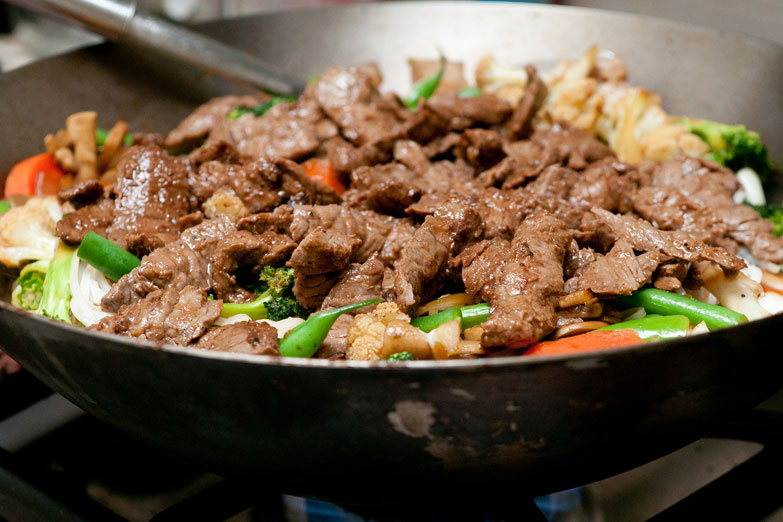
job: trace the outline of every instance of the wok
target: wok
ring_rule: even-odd
[[[421,492],[436,498],[507,493],[530,495],[564,489],[626,470],[696,440],[740,412],[754,406],[783,386],[783,352],[777,343],[783,317],[774,317],[718,332],[666,342],[582,355],[385,364],[298,360],[206,352],[139,342],[64,325],[0,304],[0,344],[36,377],[93,415],[169,453],[222,474],[269,482],[283,492],[337,499],[369,499],[404,490],[406,496]],[[633,82],[661,93],[668,111],[743,123],[764,133],[776,161],[783,159],[783,67],[783,48],[759,40],[642,17],[558,7],[440,2],[368,5],[279,13],[207,24],[200,29],[299,74],[315,75],[328,65],[378,61],[387,78],[386,87],[403,90],[407,84],[406,57],[436,56],[438,48],[470,65],[490,51],[505,63],[550,62],[560,57],[576,57],[594,43],[626,56]],[[72,112],[95,108],[104,127],[121,117],[135,129],[167,131],[195,105],[229,86],[186,67],[154,59],[130,49],[105,44],[55,58],[0,76],[0,172],[7,172],[12,163],[41,149],[41,140]]]

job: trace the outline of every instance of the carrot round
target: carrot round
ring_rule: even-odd
[[[345,185],[341,182],[334,168],[329,160],[318,158],[312,158],[307,160],[301,165],[305,170],[307,174],[310,178],[321,182],[334,189],[338,194],[342,194],[346,189]]]
[[[635,330],[628,329],[620,330],[598,330],[579,335],[564,338],[553,341],[547,341],[533,345],[523,355],[547,355],[573,353],[607,349],[640,344],[644,342]]]
[[[6,179],[4,192],[5,196],[18,194],[27,196],[56,195],[59,191],[62,178],[64,173],[55,162],[53,154],[47,153],[42,153],[23,160],[14,166]]]

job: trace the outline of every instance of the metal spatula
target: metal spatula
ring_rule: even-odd
[[[188,29],[168,22],[158,17],[136,13],[135,1],[121,0],[9,0],[14,4],[57,19],[72,23],[116,41],[127,42],[143,46],[154,52],[197,66],[207,72],[251,84],[270,92],[285,95],[297,95],[305,89],[306,81],[254,56]]]

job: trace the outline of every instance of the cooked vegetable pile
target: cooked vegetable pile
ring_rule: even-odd
[[[22,161],[8,174],[0,210],[0,262],[19,271],[11,302],[22,309],[94,330],[199,349],[255,354],[404,363],[416,360],[564,354],[663,341],[737,325],[783,311],[783,209],[767,201],[763,187],[776,171],[760,135],[740,124],[668,115],[655,94],[629,84],[622,58],[593,48],[575,61],[564,60],[551,71],[507,66],[488,56],[477,65],[474,83],[466,81],[462,64],[446,60],[411,60],[412,88],[405,96],[380,92],[381,74],[375,65],[327,68],[298,99],[260,95],[217,97],[198,108],[166,136],[130,133],[126,122],[100,129],[96,112],[70,115],[63,129],[44,138],[45,152]]]

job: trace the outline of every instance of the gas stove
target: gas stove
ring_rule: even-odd
[[[166,522],[175,520],[304,522],[457,520],[482,521],[548,520],[565,522],[651,520],[740,520],[774,522],[783,521],[783,492],[776,477],[783,464],[783,395],[779,395],[701,440],[636,469],[582,487],[535,498],[515,498],[502,505],[461,504],[405,505],[340,505],[282,494],[272,485],[225,479],[168,457],[89,416],[22,370],[0,380],[0,508],[0,518],[12,522],[33,520]]]

